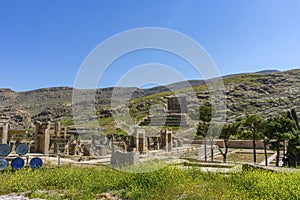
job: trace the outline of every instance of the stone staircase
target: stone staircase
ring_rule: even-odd
[[[163,116],[149,116],[149,117],[144,119],[139,125],[142,126],[150,126],[148,125],[155,126],[184,126],[184,127],[188,126],[187,124],[187,120],[185,115],[175,114],[169,114],[171,115]]]

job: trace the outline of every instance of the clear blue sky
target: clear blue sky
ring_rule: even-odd
[[[73,86],[78,69],[88,53],[102,41],[115,34],[129,29],[141,27],[160,27],[173,29],[181,32],[193,38],[205,48],[217,65],[222,75],[234,73],[259,71],[265,69],[288,70],[286,69],[300,68],[300,0],[254,0],[250,1],[244,0],[226,1],[212,0],[206,1],[196,0],[192,1],[186,0],[153,0],[149,1],[139,0],[121,0],[117,1],[111,0],[86,1],[66,0],[0,0],[0,65],[1,69],[0,88],[11,88],[17,91],[21,91],[54,86]],[[140,56],[130,56],[122,63],[122,59],[115,63],[129,67],[149,62],[159,62],[165,56],[153,51],[149,51]],[[115,81],[108,78],[104,80],[103,86],[110,86]],[[190,79],[194,78],[193,73],[183,69],[186,73],[186,78]],[[173,57],[170,65],[182,62]]]

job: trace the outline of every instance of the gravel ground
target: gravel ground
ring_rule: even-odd
[[[38,198],[31,199],[27,197],[20,195],[22,196],[7,195],[1,195],[0,198],[0,200],[43,200]]]

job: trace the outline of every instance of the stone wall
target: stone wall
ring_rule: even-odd
[[[117,151],[113,153],[111,157],[111,165],[114,166],[118,167],[122,167],[130,165],[135,165],[139,163],[139,154],[136,152],[125,152]]]
[[[229,148],[239,148],[252,149],[253,147],[252,140],[229,140],[228,143]],[[215,139],[215,143],[219,148],[223,148],[225,147],[224,142],[223,140],[217,139],[216,141]],[[184,144],[203,144],[203,140],[195,140],[193,141],[184,141]],[[263,141],[261,140],[257,140],[256,143],[256,148],[259,149],[263,149]],[[209,144],[209,140],[207,140],[207,144]]]
[[[186,97],[182,96],[181,97],[173,96],[169,96],[167,100],[167,112],[178,113],[188,113],[186,99]]]

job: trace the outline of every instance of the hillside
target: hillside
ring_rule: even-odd
[[[223,80],[225,85],[228,111],[227,110],[228,119],[232,120],[247,113],[256,113],[267,117],[294,107],[299,112],[300,100],[300,90],[299,86],[300,78],[300,69],[282,72],[272,71],[262,71],[261,73],[241,74],[226,76]],[[47,120],[59,118],[72,118],[72,88],[68,87],[55,87],[53,88],[46,88],[23,92],[16,92],[10,89],[0,89],[0,114],[10,116],[12,127],[19,128],[27,128],[31,126],[30,118],[41,120]],[[166,86],[155,87],[150,89],[126,88],[118,88],[120,93],[117,98],[121,98],[129,92],[135,91],[132,97],[130,108],[130,112],[133,118],[138,120],[148,115],[150,106],[163,101],[163,97],[172,94],[169,90],[176,90],[185,88],[183,83],[176,83]],[[112,123],[110,106],[110,98],[114,88],[96,89],[96,102],[97,114],[100,119],[102,125],[106,125],[106,122]],[[209,94],[203,81],[194,80],[189,82],[196,93],[200,103],[203,104],[209,101]]]

